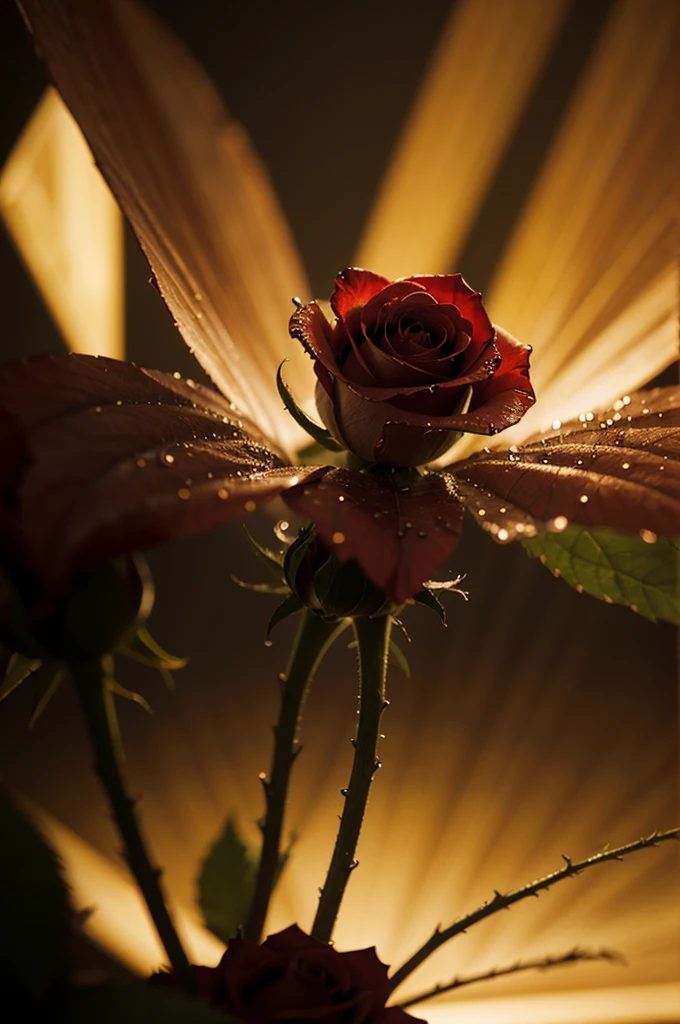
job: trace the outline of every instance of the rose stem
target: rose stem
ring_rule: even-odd
[[[282,682],[279,719],[274,729],[274,745],[270,774],[263,782],[265,792],[266,810],[262,827],[263,841],[254,894],[248,918],[244,926],[244,938],[255,943],[260,940],[280,862],[280,845],[288,788],[293,764],[302,748],[297,738],[304,702],[313,677],[326,652],[338,636],[349,624],[349,620],[329,623],[307,610],[303,614],[285,677]]]
[[[113,695],[106,685],[103,666],[97,661],[69,665],[94,754],[94,766],[107,794],[113,815],[123,843],[125,857],[147,905],[148,910],[177,979],[189,993],[194,989],[192,969],[174,926],[165,902],[160,882],[162,872],[153,865],[141,833],[134,800],[129,794],[123,771],[124,756]]]
[[[359,617],[353,621],[358,646],[360,682],[360,708],[353,764],[345,798],[345,805],[328,873],[321,894],[312,932],[313,937],[327,944],[330,940],[349,876],[356,863],[354,858],[373,776],[380,764],[376,756],[381,715],[387,703],[385,699],[385,682],[392,620],[389,615],[378,618]]]
[[[623,860],[625,856],[643,849],[654,847],[665,841],[680,838],[680,827],[657,833],[614,849],[607,849],[581,861],[575,861],[563,854],[564,867],[505,894],[496,891],[493,899],[483,904],[474,911],[458,919],[445,929],[437,928],[432,935],[395,973],[390,980],[390,990],[393,991],[434,952],[453,937],[466,932],[468,928],[502,910],[508,909],[514,904],[528,897],[538,896],[540,892],[548,889],[561,880],[575,876],[589,868],[606,862]]]

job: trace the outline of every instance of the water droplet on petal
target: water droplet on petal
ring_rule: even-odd
[[[146,467],[147,463],[145,459],[144,458],[141,458],[137,459],[136,464],[138,468],[142,468]]]
[[[225,500],[229,498],[229,491],[225,488],[220,488],[217,492],[218,499]]]
[[[584,504],[588,502],[590,500],[589,499],[588,495],[584,494],[583,494],[579,497],[579,501]]]
[[[508,542],[510,536],[508,530],[504,528],[498,530],[496,535],[497,539],[502,543]]]
[[[174,455],[167,453],[161,456],[162,461],[169,465],[173,464],[175,460]]]
[[[568,525],[568,520],[566,516],[561,515],[555,517],[549,525],[550,529],[556,532],[562,532]]]
[[[189,488],[184,487],[178,490],[177,495],[180,499],[184,500],[188,500],[191,496],[191,492]]]
[[[256,502],[252,500],[248,500],[244,505],[245,511],[250,512],[254,512],[256,509]]]
[[[646,543],[651,544],[656,543],[657,539],[657,534],[650,530],[643,528],[639,532],[641,539]]]
[[[344,533],[338,531],[332,534],[332,540],[334,544],[339,545],[345,542],[345,537]]]

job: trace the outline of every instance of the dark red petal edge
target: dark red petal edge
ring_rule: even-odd
[[[680,536],[680,387],[641,392],[616,404],[612,410],[579,423],[579,429],[544,437],[511,451],[482,453],[452,468],[454,476],[469,509],[484,528],[502,542],[531,535],[541,528],[560,530],[570,523],[607,527],[653,540],[655,535]]]
[[[354,558],[369,578],[386,592],[391,599],[399,603],[413,596],[441,567],[456,545],[462,528],[462,507],[451,477],[443,474],[427,474],[419,477],[415,472],[375,474],[331,467],[287,491],[283,499],[293,511],[313,521],[321,537],[342,563]]]

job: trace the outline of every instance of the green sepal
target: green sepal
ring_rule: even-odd
[[[390,639],[389,648],[389,654],[390,660],[394,662],[402,671],[407,678],[410,678],[411,672],[407,658],[402,650],[393,639]]]
[[[329,431],[314,422],[300,409],[283,379],[282,374],[282,367],[287,360],[283,360],[277,371],[277,389],[286,409],[298,425],[304,430],[320,445],[327,450],[335,452],[344,451],[343,447],[333,438]]]
[[[298,612],[304,607],[303,603],[296,594],[291,593],[285,599],[274,611],[268,623],[266,633],[268,640],[271,633],[276,626],[286,618]]]
[[[154,639],[145,627],[141,626],[137,629],[136,633],[117,648],[117,653],[124,655],[132,660],[153,668],[160,670],[176,671],[188,665],[188,659],[175,656],[164,650]]]
[[[66,676],[66,670],[64,665],[54,661],[45,661],[33,674],[31,680],[34,690],[32,709],[28,727],[33,728]]]
[[[276,552],[260,544],[251,534],[245,524],[243,524],[243,529],[248,540],[256,555],[270,570],[279,581],[284,578],[283,564],[284,566],[284,554]]]
[[[427,589],[423,589],[414,595],[413,600],[418,603],[428,608],[436,613],[440,619],[443,625],[447,626],[447,620],[445,607],[433,593]]]
[[[377,614],[388,603],[385,593],[368,579],[354,560],[341,564],[332,554],[314,575],[314,590],[323,614],[340,618]]]
[[[4,699],[33,673],[41,666],[42,662],[38,659],[30,658],[18,653],[15,653],[10,657],[4,679],[0,685],[0,702]]]
[[[231,574],[231,579],[238,587],[254,592],[282,596],[290,593],[290,588],[284,583],[279,585],[267,583],[251,583],[242,580],[233,574]]]
[[[560,532],[544,531],[522,542],[527,551],[539,559],[554,574],[563,578],[569,585],[598,599],[630,607],[651,621],[664,620],[680,625],[680,594],[678,590],[678,560],[680,556],[680,538],[659,538],[653,543],[647,543],[641,537],[622,534],[605,528],[585,529],[572,524]]]
[[[60,866],[56,856],[33,825],[10,799],[6,791],[0,790],[0,920],[0,985],[2,1012],[6,1012],[13,1004],[22,1006],[24,1013],[18,1020],[34,1020],[32,1010],[50,983],[58,977],[71,914],[66,887],[60,873]]]
[[[152,714],[152,708],[142,695],[123,686],[114,678],[108,678],[105,684],[108,690],[114,695],[138,704],[149,714]]]

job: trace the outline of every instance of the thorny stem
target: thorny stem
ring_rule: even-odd
[[[538,896],[539,892],[566,878],[574,876],[586,869],[605,862],[622,859],[627,855],[640,850],[656,846],[660,843],[680,836],[680,827],[660,833],[656,833],[612,850],[607,849],[584,860],[575,863],[564,854],[565,867],[506,894],[496,891],[494,898],[471,913],[459,919],[445,929],[437,928],[431,937],[395,972],[390,981],[390,988],[392,992],[438,948],[452,938],[464,932],[474,924],[530,896]]]
[[[625,963],[624,959],[618,954],[609,950],[591,951],[576,948],[565,954],[522,961],[470,975],[455,978],[449,983],[437,985],[414,996],[403,1002],[397,1004],[399,1008],[404,1009],[467,985],[530,970],[543,970],[576,962],[606,960],[613,962]]]
[[[123,766],[124,757],[113,695],[106,685],[104,670],[99,661],[71,664],[70,669],[94,754],[94,767],[105,789],[123,844],[124,855],[146,903],[148,910],[178,981],[189,993],[194,991],[194,982],[192,969],[179,938],[165,902],[160,881],[162,873],[152,862],[141,833],[134,800],[130,795],[125,780]]]
[[[265,922],[270,900],[281,858],[280,846],[288,789],[292,767],[301,749],[297,736],[304,702],[312,679],[323,657],[338,635],[349,624],[348,620],[332,623],[325,622],[310,611],[305,610],[282,685],[279,719],[274,729],[275,739],[270,774],[263,782],[266,805],[266,811],[262,827],[263,841],[255,889],[249,915],[244,927],[244,936],[248,941],[259,942]]]
[[[360,680],[360,706],[353,764],[349,782],[345,795],[345,805],[328,873],[321,894],[311,936],[324,943],[330,941],[338,912],[351,871],[356,867],[355,854],[373,776],[380,764],[376,756],[381,715],[386,705],[385,694],[386,671],[392,620],[389,615],[378,618],[359,617],[353,622],[358,645]]]

